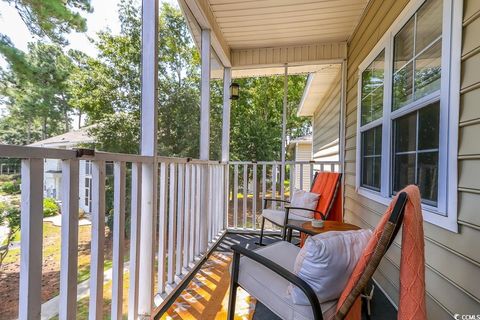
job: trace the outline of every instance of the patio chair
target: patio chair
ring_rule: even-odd
[[[341,306],[337,300],[320,303],[314,290],[302,279],[293,273],[295,261],[300,248],[286,241],[282,241],[253,251],[235,244],[231,248],[234,252],[231,275],[231,289],[229,299],[228,319],[233,320],[235,309],[236,292],[239,285],[282,319],[344,319],[350,309],[359,307],[358,298],[373,275],[386,251],[392,243],[403,222],[404,211],[408,196],[406,192],[401,192],[397,197],[387,221],[378,225],[374,235],[379,236],[377,245],[375,245],[371,256],[366,247],[362,255],[369,255],[370,259],[360,274],[355,273],[355,268],[350,280],[358,278],[351,289],[347,284],[341,299]],[[288,284],[293,284],[303,292],[309,301],[309,305],[302,305],[294,304],[291,297],[287,295]],[[359,260],[357,267],[361,264]]]
[[[291,201],[274,198],[264,198],[264,204],[261,216],[262,219],[261,224],[259,241],[255,244],[264,245],[263,241],[265,222],[267,220],[276,225],[282,228],[282,240],[286,240],[286,230],[285,226],[290,222],[295,221],[303,221],[307,222],[316,219],[326,220],[330,218],[340,187],[341,181],[341,173],[327,172],[317,172],[314,177],[310,191],[320,195],[316,209],[311,209],[286,206],[284,210],[268,209],[268,202],[280,202],[289,204]],[[295,209],[298,209],[313,212],[314,214],[314,218],[308,218],[290,213],[290,211]]]

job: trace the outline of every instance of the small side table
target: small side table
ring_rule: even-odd
[[[361,228],[357,226],[352,224],[334,221],[330,221],[328,220],[324,221],[324,228],[314,228],[311,224],[311,222],[300,221],[296,220],[289,220],[289,222],[286,226],[288,235],[287,238],[288,241],[291,242],[292,234],[292,230],[296,230],[300,232],[311,236],[330,231],[342,231],[357,230]]]

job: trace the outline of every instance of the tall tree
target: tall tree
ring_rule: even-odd
[[[31,33],[41,38],[49,38],[52,42],[64,45],[68,43],[63,34],[73,31],[80,32],[84,32],[87,30],[85,17],[84,19],[78,11],[92,12],[92,8],[90,4],[90,0],[2,0],[5,2],[14,5],[20,16]]]
[[[0,93],[8,109],[8,115],[1,120],[2,126],[8,131],[2,131],[1,139],[7,142],[21,144],[34,142],[38,137],[40,131],[40,138],[44,139],[52,135],[67,132],[70,128],[70,116],[71,108],[68,102],[67,80],[73,67],[71,60],[58,45],[48,44],[38,42],[29,44],[27,53],[18,51],[14,59],[21,57],[21,64],[8,60],[10,67],[6,70],[0,70]],[[21,140],[16,133],[15,130],[26,132],[26,136]],[[8,128],[14,129],[13,133]]]

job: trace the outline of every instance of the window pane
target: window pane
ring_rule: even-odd
[[[418,167],[417,178],[420,191],[423,200],[427,200],[423,202],[425,202],[433,205],[437,202],[438,184],[438,152],[429,152],[425,153],[418,153]]]
[[[408,103],[412,101],[413,93],[413,62],[411,62],[402,69],[396,72],[393,77],[393,110],[396,110],[402,107]]]
[[[413,112],[394,121],[394,138],[395,136],[394,147],[395,153],[412,151],[416,151],[416,131],[417,113]]]
[[[441,47],[442,43],[440,40],[416,58],[415,71],[415,98],[417,99],[440,89],[441,67]]]
[[[415,166],[416,154],[403,154],[401,155],[396,155],[394,158],[394,176],[393,191],[396,192],[400,191],[401,189],[410,184],[415,184]]]
[[[395,35],[394,42],[394,71],[398,70],[401,68],[413,58],[414,38],[414,27],[415,21],[413,16],[400,31]]]
[[[393,127],[394,132],[393,151],[393,192],[397,192],[409,184],[417,184],[420,189],[423,202],[432,205],[436,205],[438,192],[438,164],[439,142],[439,113],[440,107],[438,101],[393,121]]]
[[[415,47],[416,55],[433,42],[441,35],[442,31],[442,23],[443,1],[439,0],[428,0],[422,6],[419,10],[417,14],[416,41]]]
[[[363,125],[378,119],[382,117],[384,86],[383,88],[384,80],[384,66],[385,62],[384,51],[382,51],[368,67],[362,72],[361,105],[361,124]]]
[[[439,108],[440,110],[439,101],[419,110],[419,120],[418,145],[418,149],[421,150],[438,149],[439,145]]]
[[[361,162],[362,174],[361,185],[368,188],[376,190],[380,190],[381,176],[381,138],[382,126],[378,126],[362,133],[361,137],[362,149]]]

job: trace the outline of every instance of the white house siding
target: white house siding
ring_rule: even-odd
[[[459,180],[458,185],[458,213],[459,233],[454,233],[428,223],[424,224],[425,234],[427,306],[429,319],[451,319],[454,314],[480,314],[480,251],[477,243],[480,238],[480,217],[478,209],[480,202],[480,145],[477,140],[480,133],[480,109],[477,104],[480,99],[480,14],[480,0],[464,0],[461,90],[458,165]],[[403,0],[372,0],[354,35],[349,42],[346,109],[345,164],[345,220],[356,224],[364,228],[375,228],[386,207],[381,204],[359,195],[355,189],[358,65],[362,62],[409,1]],[[400,250],[401,246],[400,239],[397,239],[382,261],[374,278],[394,303],[398,302]]]
[[[339,74],[329,92],[319,104],[313,115],[313,156],[315,161],[339,161],[339,151],[338,146],[340,118],[340,89],[340,74]]]
[[[300,189],[300,185],[302,190],[310,190],[311,183],[310,174],[310,165],[307,164],[302,166],[303,171],[303,175],[302,184],[300,179],[301,175],[301,166],[296,164],[295,168],[295,188]],[[295,149],[295,161],[308,161],[312,160],[312,143],[297,143]]]

